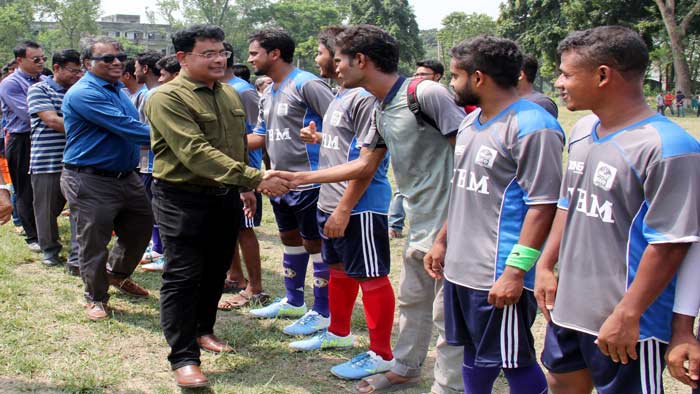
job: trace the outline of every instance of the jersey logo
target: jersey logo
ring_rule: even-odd
[[[285,103],[281,104],[278,104],[277,107],[277,112],[276,110],[277,115],[282,116],[286,116],[288,115],[288,111],[289,105]]]
[[[580,161],[576,161],[570,160],[569,163],[568,170],[580,175],[583,174],[584,168],[584,162]]]
[[[270,142],[277,141],[287,140],[291,140],[291,138],[289,128],[286,128],[282,130],[278,129],[271,129],[268,131],[269,139]]]
[[[594,217],[598,218],[605,223],[615,223],[613,216],[613,203],[606,200],[601,204],[598,196],[583,189],[576,189],[577,197],[575,210],[584,214],[589,217]],[[569,195],[573,197],[574,192],[574,188],[567,188]]]
[[[325,148],[334,150],[338,150],[340,149],[339,144],[339,136],[334,136],[330,135],[327,133],[322,133],[322,146]]]
[[[464,153],[466,149],[466,146],[464,145],[456,145],[455,148],[455,155],[458,156],[462,156]]]
[[[489,176],[483,176],[477,180],[476,174],[472,171],[467,172],[467,170],[459,169],[454,169],[457,179],[457,187],[464,189],[468,191],[476,192],[482,194],[489,195],[488,184]]]
[[[339,126],[342,119],[343,113],[340,111],[334,111],[332,115],[331,114],[331,118],[330,122],[332,126]]]
[[[494,163],[497,156],[497,150],[482,145],[479,149],[475,160],[475,164],[484,167],[488,168],[492,168]]]
[[[599,187],[606,191],[608,191],[612,188],[617,170],[616,168],[602,161],[598,163],[595,173],[593,182],[595,186]]]

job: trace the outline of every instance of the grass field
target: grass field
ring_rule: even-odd
[[[68,276],[59,268],[45,268],[38,260],[39,256],[28,251],[21,237],[14,232],[11,225],[0,228],[0,350],[0,393],[178,393],[166,357],[168,348],[159,327],[158,291],[160,284],[160,275],[136,271],[134,278],[154,293],[148,299],[135,301],[114,292],[110,304],[114,311],[112,319],[97,323],[89,322],[84,316],[81,279]],[[355,349],[348,351],[293,353],[287,347],[290,338],[280,332],[287,320],[270,321],[254,320],[247,317],[245,311],[219,312],[216,329],[218,334],[233,345],[237,353],[219,356],[204,353],[202,368],[213,383],[209,391],[216,393],[342,393],[351,391],[352,383],[335,379],[328,371],[329,367],[367,349],[367,337],[362,309],[358,301],[353,322],[353,331],[361,338]],[[280,261],[281,249],[269,204],[265,202],[263,225],[258,231],[262,253],[265,289],[273,295],[282,295],[283,279]],[[393,283],[398,285],[403,241],[392,241]],[[429,391],[434,354],[430,352],[424,371],[425,380],[419,388],[403,391],[410,394]],[[582,114],[569,112],[562,108],[561,122],[567,132]],[[700,123],[694,116],[679,120],[681,124],[697,137]],[[686,393],[690,391],[666,376],[666,393]],[[541,351],[544,328],[543,319],[538,317],[534,330],[539,341],[537,348]],[[499,379],[494,393],[508,393],[503,379]],[[64,241],[68,239],[68,223],[61,217],[61,229]]]

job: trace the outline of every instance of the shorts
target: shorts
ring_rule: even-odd
[[[290,191],[283,195],[276,197],[270,197],[270,200],[278,227],[279,232],[285,232],[299,229],[302,238],[308,240],[317,240],[321,238],[318,229],[316,216],[319,188],[313,189],[298,191]]]
[[[566,328],[550,323],[547,327],[544,348],[541,359],[544,366],[552,373],[567,373],[585,369],[589,371],[598,394],[658,394],[663,393],[662,373],[665,366],[664,355],[668,345],[654,339],[645,340],[637,344],[638,360],[630,359],[628,364],[615,363],[601,352],[595,342],[596,336],[579,331]]]
[[[255,192],[256,200],[257,201],[256,206],[256,210],[254,214],[253,218],[249,218],[242,214],[241,217],[240,229],[250,229],[255,227],[259,227],[261,225],[263,202],[261,193]]]
[[[464,346],[464,351],[474,355],[475,366],[489,368],[493,367],[516,368],[537,364],[537,360],[531,328],[537,314],[537,304],[533,293],[525,288],[518,303],[500,309],[488,304],[488,291],[472,289],[444,280],[445,327],[446,342],[454,346]]]
[[[387,215],[370,212],[364,212],[351,215],[345,232],[345,236],[341,238],[328,238],[323,235],[323,229],[327,220],[331,215],[318,209],[317,214],[318,230],[322,238],[322,253],[323,261],[329,264],[342,263],[347,276],[355,278],[374,278],[388,275],[390,271],[390,250],[388,232],[388,220]]]

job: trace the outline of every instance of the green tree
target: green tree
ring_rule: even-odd
[[[43,6],[48,10],[48,14],[56,21],[57,30],[59,31],[58,39],[62,41],[63,46],[71,48],[78,48],[81,36],[88,34],[95,34],[99,31],[99,27],[96,22],[100,14],[100,0],[46,0]]]
[[[351,13],[349,23],[354,24],[370,24],[378,26],[384,29],[397,39],[400,45],[400,71],[404,73],[412,73],[415,63],[425,55],[414,13],[407,0],[351,0]]]
[[[655,0],[660,12],[669,38],[671,51],[676,78],[676,89],[682,91],[687,95],[692,92],[691,75],[689,64],[686,52],[687,36],[692,23],[700,11],[700,0],[686,1],[679,1],[677,5],[675,0]]]
[[[442,28],[437,32],[438,46],[438,55],[440,60],[445,64],[449,64],[449,50],[455,45],[465,39],[471,38],[483,34],[496,34],[497,30],[496,21],[488,15],[483,13],[477,13],[467,14],[463,12],[453,12],[442,19]]]
[[[0,2],[0,57],[6,62],[14,58],[12,51],[16,44],[23,39],[29,38],[31,30],[30,26],[35,8],[34,4],[29,0],[17,0],[15,1],[4,1]]]

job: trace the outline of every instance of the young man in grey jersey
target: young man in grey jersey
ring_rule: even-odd
[[[498,374],[503,371],[513,394],[541,394],[547,391],[546,379],[537,362],[531,328],[536,316],[537,306],[533,293],[534,267],[554,216],[560,183],[564,134],[556,120],[540,106],[518,96],[517,87],[522,55],[514,41],[490,36],[480,36],[462,42],[451,50],[451,83],[458,106],[474,105],[481,108],[470,113],[460,126],[456,140],[454,173],[451,186],[448,218],[425,259],[425,269],[434,278],[444,278],[446,338],[449,344],[464,347],[463,377],[466,392],[472,394],[490,394]]]
[[[349,28],[336,39],[337,72],[345,88],[362,87],[374,95],[379,102],[375,110],[374,123],[364,142],[359,158],[345,164],[322,170],[285,175],[294,183],[320,182],[327,183],[367,177],[372,174],[389,150],[398,188],[403,192],[407,200],[407,217],[411,225],[407,240],[398,295],[399,313],[399,333],[393,352],[395,362],[392,370],[382,375],[373,375],[366,378],[355,387],[357,392],[365,393],[393,387],[413,381],[418,377],[432,338],[433,325],[438,331],[437,352],[432,393],[463,393],[463,386],[459,367],[462,360],[462,349],[449,346],[444,339],[442,281],[430,278],[423,268],[423,260],[446,217],[448,194],[440,192],[448,189],[453,170],[453,142],[456,131],[465,114],[462,109],[454,105],[453,99],[446,87],[431,81],[422,82],[418,87],[417,94],[422,110],[439,125],[439,130],[428,124],[420,124],[408,107],[406,93],[410,81],[398,74],[398,44],[394,37],[376,26],[360,25]]]
[[[300,139],[299,130],[313,122],[322,130],[322,117],[333,98],[332,91],[326,83],[312,74],[294,67],[292,63],[296,43],[284,30],[268,29],[252,33],[249,38],[249,60],[256,75],[268,75],[274,82],[260,97],[258,121],[253,133],[248,136],[249,150],[266,146],[273,170],[298,171],[316,170],[318,164],[319,146],[306,144]],[[272,197],[271,201],[281,240],[284,245],[283,263],[285,274],[286,297],[263,308],[250,310],[251,315],[262,318],[297,317],[301,319],[285,327],[284,332],[290,335],[308,335],[329,327],[328,296],[329,269],[321,255],[321,242],[316,219],[316,205],[318,200],[319,184],[304,184],[279,197]],[[304,298],[304,285],[309,256],[313,262],[314,278],[314,306],[308,313]]]
[[[568,143],[568,162],[562,183],[558,208],[545,250],[538,263],[535,292],[539,307],[549,321],[542,358],[543,365],[549,370],[548,380],[552,393],[589,393],[595,388],[601,394],[663,393],[663,353],[670,339],[676,272],[691,243],[699,241],[700,215],[700,144],[684,130],[649,107],[644,96],[643,82],[649,61],[648,49],[638,33],[620,26],[605,26],[571,33],[559,45],[561,74],[555,83],[569,110],[591,110],[593,114],[582,118],[573,126]]]

